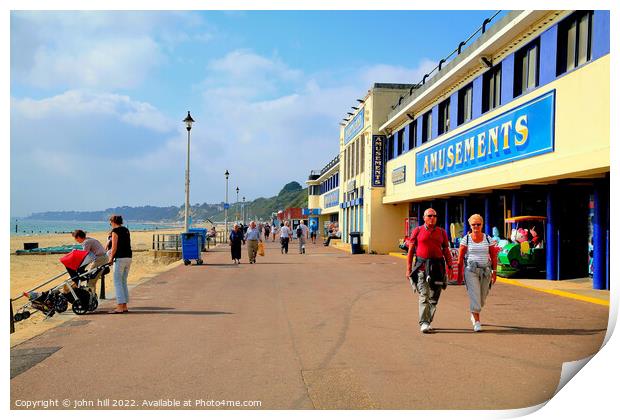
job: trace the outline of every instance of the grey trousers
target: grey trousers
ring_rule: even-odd
[[[480,313],[485,304],[486,299],[488,295],[490,287],[490,278],[481,274],[469,270],[465,267],[464,273],[464,277],[470,304],[470,312]]]
[[[429,285],[425,278],[425,273],[421,269],[417,274],[409,278],[413,289],[419,293],[419,324],[426,323],[430,324],[433,320],[436,309],[441,293],[442,289],[440,285]]]

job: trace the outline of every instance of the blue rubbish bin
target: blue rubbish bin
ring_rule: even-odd
[[[207,229],[205,228],[189,228],[189,232],[192,233],[196,233],[200,234],[202,242],[202,251],[205,252],[206,250],[207,233]]]
[[[359,232],[350,232],[351,253],[354,254],[363,254],[363,250],[361,246],[361,233]]]
[[[182,238],[182,257],[185,265],[189,265],[192,260],[196,260],[197,265],[201,265],[203,262],[201,258],[202,242],[202,238],[200,233],[192,232],[185,232],[181,234]]]

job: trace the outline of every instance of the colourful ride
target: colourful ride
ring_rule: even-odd
[[[505,223],[511,223],[517,225],[512,228],[511,241],[502,247],[498,255],[498,266],[497,271],[499,276],[506,277],[510,277],[523,272],[532,270],[540,272],[546,270],[546,265],[544,243],[544,238],[546,217],[542,216],[518,216],[505,219]]]

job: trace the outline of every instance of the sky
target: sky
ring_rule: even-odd
[[[182,121],[190,110],[195,123],[191,131],[190,203],[216,203],[225,201],[225,170],[229,171],[229,202],[236,202],[236,186],[247,200],[276,195],[290,180],[304,184],[311,170],[319,170],[338,153],[339,122],[375,82],[415,83],[496,11],[490,10],[464,11],[152,11],[14,11],[10,11],[10,137],[11,217],[18,217],[44,211],[72,210],[85,211],[121,206],[183,205],[188,134]]]

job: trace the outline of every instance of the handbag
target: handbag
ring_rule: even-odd
[[[259,242],[258,247],[258,255],[263,256],[265,255],[264,246],[265,245],[261,242]]]

